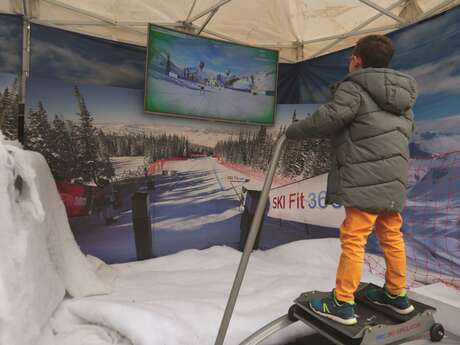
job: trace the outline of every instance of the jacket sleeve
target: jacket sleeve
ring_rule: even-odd
[[[339,130],[349,124],[354,118],[358,111],[361,102],[360,89],[353,82],[348,81],[341,83],[336,91],[332,101],[322,106],[310,116],[299,122],[290,125],[286,131],[286,135],[288,139],[293,139],[300,140],[308,138],[315,138],[331,136]]]

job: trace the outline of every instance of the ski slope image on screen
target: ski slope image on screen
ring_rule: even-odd
[[[145,102],[145,111],[151,113],[222,120],[260,124],[273,124],[276,104],[276,87],[278,56],[277,51],[245,46],[197,36],[150,25],[149,29]]]

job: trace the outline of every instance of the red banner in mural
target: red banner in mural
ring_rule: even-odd
[[[149,165],[148,172],[150,174],[154,174],[164,169],[166,163],[173,161],[177,161],[186,160],[189,158],[185,157],[167,157],[169,158],[164,158],[156,161],[153,163]]]
[[[63,200],[68,216],[75,216],[82,215],[87,213],[87,209],[88,201],[89,200],[87,190],[85,186],[77,184],[74,184],[62,181],[56,181],[56,184],[62,200]]]

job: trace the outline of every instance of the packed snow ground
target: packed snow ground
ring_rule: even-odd
[[[114,265],[118,272],[114,292],[109,295],[66,300],[62,303],[49,324],[56,335],[53,343],[39,344],[44,345],[210,345],[214,342],[241,255],[237,250],[221,246],[202,250],[188,250],[169,256],[145,261]],[[340,252],[339,239],[320,239],[293,242],[267,251],[256,251],[252,254],[224,345],[236,345],[264,325],[286,313],[293,300],[302,292],[312,290],[329,290],[335,285],[335,274]],[[459,310],[458,303],[460,292],[440,284],[430,287],[427,295],[427,286],[412,290],[419,296],[430,296],[430,304],[440,307],[441,302],[451,307],[439,309],[440,317],[436,321],[448,324]],[[283,345],[314,332],[299,321],[265,340],[262,345]],[[384,284],[382,278],[371,274],[365,267],[362,281]],[[452,335],[442,343],[451,344],[460,344],[457,337]],[[430,344],[428,340],[417,340],[407,344]],[[456,331],[450,326],[449,331]]]
[[[200,345],[213,344],[241,255],[239,251],[226,247],[213,247],[202,251],[189,250],[173,255],[141,262],[116,265],[119,274],[114,291],[111,295],[68,300],[62,303],[52,321],[52,325],[57,334],[56,345],[108,345],[123,344],[144,345]],[[257,329],[276,318],[286,313],[293,300],[302,292],[314,289],[329,290],[334,286],[336,267],[339,257],[340,245],[338,239],[324,239],[298,241],[266,251],[253,252],[234,313],[225,345],[238,344]],[[263,344],[285,344],[298,337],[313,332],[309,328],[298,323],[267,340]],[[382,284],[382,279],[365,271],[363,280]],[[88,324],[104,326],[96,329]],[[92,340],[82,343],[82,338]]]

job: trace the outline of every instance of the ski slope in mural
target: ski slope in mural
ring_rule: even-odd
[[[225,168],[212,157],[203,157],[192,159],[169,162],[162,167],[166,171],[174,171],[174,174],[157,175],[155,181],[155,190],[149,191],[150,201],[150,213],[152,217],[152,222],[154,250],[154,255],[164,255],[191,248],[205,248],[215,245],[226,245],[237,247],[239,240],[239,228],[241,213],[241,183],[233,184],[228,178],[236,173]],[[106,225],[95,215],[85,218],[71,219],[72,228],[83,251],[100,257],[110,262],[134,260],[136,256],[132,224],[132,209],[126,209],[116,213],[117,219],[112,225]],[[148,191],[145,182],[141,182],[136,185],[136,190]],[[123,197],[123,202],[128,204],[133,193],[126,193]],[[105,245],[101,246],[102,241]]]

